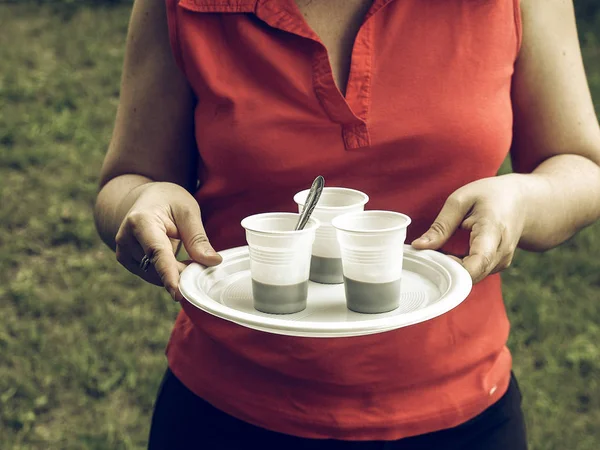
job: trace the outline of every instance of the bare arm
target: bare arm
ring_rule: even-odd
[[[130,271],[153,283],[165,285],[175,298],[179,272],[182,268],[173,255],[173,243],[182,240],[190,256],[206,264],[218,263],[221,259],[211,251],[202,226],[199,207],[189,192],[196,185],[197,159],[193,130],[194,96],[185,78],[176,65],[169,44],[165,2],[160,0],[135,0],[128,35],[121,89],[121,96],[112,139],[101,172],[100,188],[94,212],[98,232],[107,245],[116,250],[118,260]],[[144,253],[152,258],[153,268],[147,275],[139,269],[139,262]]]
[[[600,131],[593,107],[584,71],[577,35],[572,0],[522,0],[523,44],[513,77],[514,135],[511,155],[516,173],[476,181],[458,189],[449,198],[429,230],[412,244],[418,248],[439,249],[459,227],[470,231],[470,252],[461,261],[476,283],[489,274],[500,271],[510,266],[517,245],[529,250],[542,251],[558,245],[600,217]]]
[[[153,181],[169,181],[190,189],[193,185],[196,165],[193,137],[193,97],[186,80],[176,66],[169,45],[165,5],[163,1],[149,0],[137,0],[134,5],[129,28],[121,87],[121,95],[112,139],[101,172],[99,193],[95,210],[95,217],[99,233],[107,245],[114,249],[117,231],[125,215],[141,191],[140,186]]]
[[[572,0],[522,0],[522,15],[524,27],[523,45],[514,76],[513,101],[515,116],[515,133],[511,153],[514,170],[521,173],[533,173],[528,177],[522,177],[524,194],[529,198],[525,201],[527,213],[524,230],[519,245],[530,250],[545,250],[560,244],[585,226],[600,218],[600,132],[585,74],[578,40]]]

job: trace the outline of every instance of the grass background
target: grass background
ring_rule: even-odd
[[[34,2],[5,2],[0,7],[0,350],[0,449],[141,449],[145,446],[153,400],[165,365],[164,350],[178,307],[160,290],[142,283],[117,265],[111,252],[100,243],[92,223],[92,209],[100,166],[109,139],[119,94],[119,80],[130,5],[84,5],[68,0],[38,7]],[[506,301],[513,327],[510,344],[524,396],[531,450],[593,450],[600,446],[600,224],[587,229],[561,247],[543,254],[519,253],[512,268],[504,274]],[[600,37],[593,32],[600,27],[600,15],[594,1],[579,1],[580,31],[591,88],[600,107]]]

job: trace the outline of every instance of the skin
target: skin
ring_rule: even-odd
[[[174,250],[181,240],[192,259],[206,265],[217,265],[222,259],[210,246],[201,223],[199,206],[190,193],[196,182],[197,153],[193,133],[193,119],[194,97],[187,82],[174,62],[169,44],[165,5],[162,0],[139,0],[134,3],[128,36],[121,88],[121,96],[112,139],[100,174],[100,190],[98,194],[94,214],[98,232],[106,244],[116,251],[117,260],[130,271],[151,283],[164,286],[174,299],[181,300],[177,287],[180,273],[186,265],[177,261]],[[139,262],[144,254],[149,256],[152,263],[147,273],[139,270]]]
[[[511,156],[514,170],[518,173],[480,180],[460,188],[450,196],[429,231],[411,244],[417,248],[439,249],[458,227],[471,231],[470,252],[461,261],[476,283],[488,275],[508,268],[518,247],[532,251],[543,251],[557,246],[600,217],[600,132],[584,70],[577,34],[573,5],[570,0],[522,0],[523,44],[515,69],[512,94],[515,126]]]
[[[477,181],[463,186],[450,196],[429,230],[411,244],[416,248],[439,249],[459,227],[471,231],[470,253],[460,260],[476,282],[509,266],[517,247],[539,252],[555,247],[600,217],[600,133],[584,71],[577,35],[572,2],[565,0],[522,0],[523,45],[515,70],[512,93],[516,126],[511,155],[516,173]],[[112,140],[102,169],[100,187],[95,209],[96,226],[101,237],[116,253],[118,261],[133,273],[154,284],[163,285],[175,300],[182,300],[177,288],[180,273],[187,263],[176,261],[175,250],[181,241],[192,259],[205,265],[218,265],[222,259],[212,248],[202,226],[199,206],[191,194],[196,184],[197,153],[193,135],[194,94],[174,62],[169,45],[164,0],[137,0],[134,5],[126,49],[120,101]],[[359,1],[298,0],[297,4],[308,22],[322,39],[328,50],[336,81],[343,93],[347,79],[352,42],[362,18],[371,2]],[[147,273],[139,270],[139,262],[145,253],[153,264]]]
[[[350,68],[352,48],[364,17],[373,3],[371,0],[330,0],[326,1],[304,0],[295,1],[307,22],[319,37],[327,49],[334,78],[339,89],[345,95]]]

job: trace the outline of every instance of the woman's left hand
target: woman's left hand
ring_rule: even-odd
[[[515,251],[523,232],[526,217],[523,190],[520,180],[524,175],[516,173],[478,180],[463,186],[450,195],[436,219],[426,233],[411,243],[413,247],[419,249],[440,249],[459,227],[470,231],[469,253],[461,259],[455,257],[467,270],[476,284],[488,275],[505,269],[510,266]]]

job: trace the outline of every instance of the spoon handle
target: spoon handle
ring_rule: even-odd
[[[309,192],[302,212],[300,216],[297,224],[295,228],[296,231],[301,230],[305,227],[309,220],[311,215],[315,208],[318,202],[320,197],[323,190],[325,181],[323,177],[319,175],[314,181],[311,187]]]

